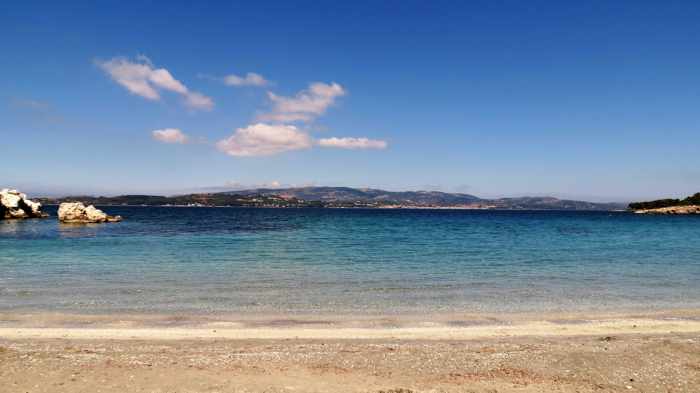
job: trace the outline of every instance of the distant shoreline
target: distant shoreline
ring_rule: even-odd
[[[405,206],[397,207],[381,206],[377,207],[365,206],[350,207],[328,206],[320,206],[316,207],[308,206],[239,206],[217,205],[189,206],[191,205],[135,205],[113,204],[97,204],[94,206],[105,207],[136,207],[151,208],[155,207],[160,208],[227,208],[250,209],[307,209],[312,210],[325,209],[348,210],[458,210],[481,211],[520,211],[524,212],[531,211],[539,211],[544,212],[548,211],[555,212],[602,212],[633,213],[635,212],[626,209],[610,210],[586,209],[549,209],[543,208],[539,209],[533,208],[522,209],[508,208],[479,208],[452,206]],[[59,204],[47,204],[43,206],[59,207]]]
[[[171,196],[131,194],[112,196],[75,195],[55,198],[45,197],[36,199],[44,205],[78,201],[87,204],[106,206],[113,205],[125,206],[129,205],[172,206],[265,207],[359,208],[382,208],[386,209],[409,208],[413,209],[514,210],[596,210],[600,211],[623,210],[627,208],[626,204],[614,202],[604,203],[562,199],[546,196],[500,198],[490,199],[468,194],[433,191],[390,191],[378,189],[362,189],[347,187],[300,187],[272,189],[266,188],[209,193],[205,192]]]

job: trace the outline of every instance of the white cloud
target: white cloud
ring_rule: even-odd
[[[159,142],[175,144],[184,144],[189,140],[188,136],[178,129],[172,128],[163,129],[157,130],[152,131],[152,137]]]
[[[108,61],[101,62],[97,62],[98,66],[111,76],[113,80],[120,84],[132,93],[147,99],[154,100],[160,99],[160,95],[150,82],[149,78],[153,71],[149,64],[137,63],[133,63],[121,58],[115,58]]]
[[[342,137],[344,138],[331,137],[333,138],[324,138],[317,141],[318,145],[324,147],[351,149],[385,149],[388,145],[386,141],[380,140],[374,140],[366,138]]]
[[[188,89],[181,82],[177,80],[164,68],[152,70],[149,76],[149,80],[155,85],[161,88],[179,93],[185,95],[188,93]]]
[[[229,137],[219,141],[216,145],[219,150],[232,156],[262,156],[271,155],[293,150],[306,149],[312,147],[312,141],[308,134],[291,125],[273,125],[261,123],[256,123],[243,128],[239,128]]]
[[[280,96],[268,91],[268,97],[273,104],[273,109],[272,113],[261,115],[259,119],[280,122],[303,121],[310,121],[323,114],[329,107],[333,105],[336,99],[346,94],[345,89],[340,85],[336,83],[327,84],[319,82],[309,84],[309,88],[301,91],[293,97],[288,97]]]
[[[212,99],[200,93],[191,91],[181,82],[175,78],[167,69],[161,68],[156,69],[151,61],[143,55],[138,55],[136,63],[124,58],[116,57],[107,61],[96,61],[97,65],[110,76],[113,80],[127,89],[131,93],[153,101],[160,100],[160,90],[172,91],[181,95],[185,98],[185,104],[193,109],[211,110],[214,104]]]
[[[186,96],[185,100],[185,104],[190,107],[195,109],[210,110],[215,106],[213,100],[209,97],[197,92],[189,92]]]
[[[256,73],[249,72],[243,77],[232,74],[224,77],[224,84],[231,86],[265,86],[269,84],[269,81],[264,78],[263,76]]]

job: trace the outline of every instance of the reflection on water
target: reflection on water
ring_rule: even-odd
[[[0,235],[10,235],[17,234],[21,230],[25,229],[24,223],[19,220],[0,220]]]
[[[508,311],[688,307],[700,305],[700,241],[700,217],[647,217],[624,213],[313,209],[274,209],[105,207],[106,211],[126,217],[122,223],[96,224],[59,224],[56,218],[0,222],[0,310],[14,309],[95,312],[121,311],[134,312],[344,312],[363,313],[463,311]]]
[[[59,222],[57,226],[57,235],[62,238],[72,238],[93,237],[97,235],[102,228],[107,224],[101,223],[88,223],[84,224],[76,223],[65,223]]]

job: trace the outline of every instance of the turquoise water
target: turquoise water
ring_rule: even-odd
[[[0,311],[133,312],[239,313],[385,313],[616,310],[696,307],[700,305],[700,216],[643,216],[617,212],[406,210],[182,208],[108,207],[107,212],[125,216],[123,223],[81,226],[60,224],[54,219],[0,222]]]

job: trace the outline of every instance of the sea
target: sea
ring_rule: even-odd
[[[58,223],[54,206],[46,208],[52,218],[0,221],[0,311],[103,313],[273,314],[416,314],[468,312],[555,312],[680,309],[700,307],[700,216],[653,216],[619,212],[391,209],[143,207],[107,206],[104,211],[125,217],[121,223],[81,225]]]

